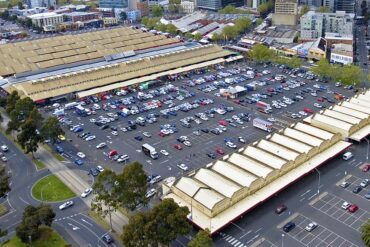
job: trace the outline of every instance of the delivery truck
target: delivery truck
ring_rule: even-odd
[[[259,118],[255,118],[254,120],[253,118],[253,126],[257,128],[261,129],[265,131],[270,132],[272,131],[272,125],[273,125],[272,123],[265,120]]]
[[[267,113],[267,114],[272,112],[272,108],[271,108],[270,104],[260,101],[257,101],[256,104],[257,107],[260,112]]]

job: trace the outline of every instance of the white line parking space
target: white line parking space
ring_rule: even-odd
[[[313,221],[311,219],[299,213],[295,218],[291,220],[296,224],[296,227],[286,234],[293,238],[305,246],[310,247],[358,247],[354,244],[335,233],[327,228],[323,226],[318,222],[318,226],[310,232],[309,232],[304,228]]]
[[[359,208],[355,213],[351,213],[341,207],[345,200],[332,194],[328,193],[322,197],[318,200],[311,204],[310,205],[317,210],[329,216],[335,220],[340,222],[345,225],[359,232],[360,232],[360,228],[370,217],[370,213],[363,209]]]
[[[344,177],[341,181],[341,182],[345,181],[351,184],[346,188],[344,189],[351,193],[364,199],[364,200],[368,200],[363,196],[368,193],[368,187],[364,188],[358,193],[357,194],[353,193],[353,189],[358,186],[360,186],[360,183],[365,179],[352,175],[351,176],[347,178],[344,181]]]

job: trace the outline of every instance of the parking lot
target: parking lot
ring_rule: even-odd
[[[251,120],[257,117],[265,120],[270,119],[275,130],[285,127],[309,114],[298,114],[306,107],[314,111],[320,110],[314,105],[320,97],[326,102],[318,102],[327,108],[330,104],[327,99],[334,100],[334,92],[348,97],[353,95],[353,91],[315,80],[297,71],[293,78],[288,74],[292,71],[274,66],[255,68],[255,79],[242,78],[250,68],[242,61],[225,67],[221,66],[212,70],[185,76],[170,81],[164,80],[156,86],[143,90],[131,90],[121,91],[117,94],[109,93],[104,94],[101,98],[91,96],[82,103],[83,109],[88,109],[88,114],[80,115],[73,109],[63,111],[65,115],[59,117],[64,127],[66,134],[66,141],[57,144],[63,148],[63,155],[72,162],[66,164],[73,167],[75,159],[83,160],[82,170],[98,165],[111,168],[116,171],[121,171],[123,165],[128,162],[136,160],[142,163],[147,174],[159,174],[164,178],[170,176],[179,176],[186,172],[203,166],[226,154],[235,150],[225,145],[228,140],[239,147],[257,140],[269,133],[254,127]],[[227,86],[253,84],[256,90],[232,99],[224,97],[218,93]],[[158,159],[153,160],[142,152],[142,146],[145,142],[149,144],[159,153]],[[255,101],[262,101],[271,105],[272,112],[267,114],[258,110]],[[227,81],[228,78],[234,78],[228,84],[220,83],[216,90],[209,91],[204,89],[209,85],[215,85],[215,81]],[[185,136],[190,145],[185,145],[177,140],[181,136]],[[121,155],[126,155],[130,158],[120,163],[116,162]],[[285,77],[285,83],[274,79],[277,74]],[[118,154],[110,158],[108,154],[111,150],[116,150]],[[45,114],[52,114],[55,109],[45,108]],[[103,142],[107,145],[101,149],[97,149],[96,145]],[[316,96],[312,96],[307,88],[312,90],[316,88]],[[178,168],[179,164],[185,164],[188,170]],[[82,152],[86,157],[82,158],[77,156],[77,152]],[[268,94],[268,88],[274,88],[274,93]],[[282,97],[290,98],[290,104],[284,104],[287,100]],[[220,125],[220,120],[224,120],[226,126]],[[89,136],[93,136],[90,141],[83,140]],[[74,133],[73,127],[77,126],[79,130]],[[303,99],[296,99],[297,95],[301,95]],[[267,69],[269,73],[260,73]],[[282,87],[289,88],[289,90],[280,89]],[[103,122],[98,127],[97,122]],[[107,126],[102,130],[102,124]],[[69,104],[64,101],[62,105]],[[131,113],[126,115],[121,112]],[[130,127],[135,124],[135,128]]]

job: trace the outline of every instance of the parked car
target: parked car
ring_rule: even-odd
[[[289,232],[293,229],[295,228],[295,223],[293,222],[289,222],[285,224],[283,228],[284,233],[285,232]]]
[[[356,186],[353,190],[352,192],[356,194],[358,194],[362,189],[362,187],[360,186]]]
[[[345,203],[344,201],[341,207],[341,208],[346,210],[352,205],[350,203],[345,201]]]
[[[310,232],[315,229],[318,225],[316,222],[312,222],[308,224],[305,228],[306,231]]]
[[[286,210],[287,208],[287,206],[283,204],[279,205],[275,210],[275,213],[280,214]]]
[[[189,170],[188,166],[187,166],[184,164],[178,164],[177,167],[184,171],[188,171]]]
[[[182,146],[180,144],[176,144],[175,143],[174,148],[178,150],[182,150]]]
[[[347,188],[350,184],[349,182],[345,181],[343,182],[339,185],[343,188]]]
[[[154,196],[157,192],[158,191],[154,188],[151,189],[147,191],[145,196],[147,197],[145,198],[149,198]]]
[[[89,173],[90,174],[95,177],[96,176],[100,175],[99,174],[99,171],[95,168],[90,168]]]
[[[352,213],[356,212],[359,208],[356,204],[352,204],[348,209],[348,211]]]
[[[166,150],[160,150],[160,153],[166,156],[170,155],[169,154]]]
[[[363,188],[367,187],[369,184],[369,179],[365,179],[361,181],[360,186]]]
[[[362,169],[363,172],[368,172],[370,169],[370,164],[368,164],[364,165],[364,167]]]

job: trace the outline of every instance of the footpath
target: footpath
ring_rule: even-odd
[[[72,170],[65,166],[62,162],[58,160],[48,151],[42,146],[39,147],[35,155],[46,167],[48,169],[69,187],[77,196],[81,194],[85,189],[90,187],[88,183],[86,182]],[[128,224],[128,218],[118,211],[112,213],[112,225],[113,229],[116,233],[121,234],[122,232],[122,226]],[[1,123],[1,129],[5,130],[9,121],[9,117],[5,114],[2,114],[3,120]],[[90,197],[80,201],[86,204],[88,208],[91,208],[91,202],[94,197]],[[109,216],[105,217],[105,219],[109,225]]]

